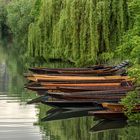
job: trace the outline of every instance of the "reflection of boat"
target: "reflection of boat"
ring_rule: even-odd
[[[103,110],[101,111],[89,111],[89,114],[101,119],[114,120],[119,119],[117,120],[123,119],[121,120],[126,120],[127,118],[122,111],[117,111],[117,112],[110,110]]]
[[[49,96],[40,96],[27,102],[27,104],[40,103],[42,99],[44,100],[48,100]]]
[[[66,110],[58,108],[51,110],[53,109],[49,110],[46,114],[48,115],[41,120],[43,121],[51,121],[56,120],[67,119],[71,118],[80,117],[89,116],[88,111],[93,110],[97,110],[101,108],[99,108],[95,107],[97,108],[94,108],[90,109],[92,108],[77,109]]]
[[[99,132],[103,131],[108,130],[116,129],[125,127],[127,125],[127,121],[123,120],[111,120],[113,121],[109,120],[103,120],[93,126],[90,130],[90,132]]]

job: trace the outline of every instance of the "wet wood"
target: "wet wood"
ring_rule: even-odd
[[[135,88],[133,86],[129,86],[115,87],[108,87],[104,86],[106,87],[58,87],[57,89],[63,92],[74,92],[89,91],[99,91],[114,90],[122,90],[120,89],[127,90],[132,90]]]
[[[74,94],[69,95],[63,94],[64,95],[50,93],[49,95],[48,93],[48,95],[58,99],[73,100],[74,99],[78,100],[83,99],[87,100],[90,99],[97,99],[98,102],[98,99],[106,99],[110,100],[109,99],[111,100],[114,99],[112,100],[117,99],[119,100],[125,97],[127,95],[125,94],[117,94],[107,95],[108,94],[95,95],[97,94],[93,95],[95,94],[89,95],[72,95]]]
[[[43,75],[39,75],[33,74],[35,75],[26,76],[27,79],[31,81],[97,81],[95,82],[99,81],[101,82],[102,80],[102,82],[106,81],[110,82],[111,81],[115,82],[125,80],[134,80],[130,78],[131,77],[125,76],[111,76],[97,77],[98,76],[94,77],[96,76],[92,77],[92,76],[89,77],[85,76],[87,77],[83,76],[55,76]]]
[[[123,105],[122,105],[118,103],[102,103],[102,105],[104,108],[108,108],[109,110],[116,111],[120,111],[124,112],[124,110],[126,110]],[[140,111],[140,104],[139,104],[135,106],[133,110],[134,111]]]
[[[120,87],[121,85],[121,83],[99,83],[101,84],[95,83],[89,83],[77,84],[73,83],[75,84],[62,84],[64,83],[59,84],[58,82],[58,84],[54,83],[56,84],[52,83],[41,83],[41,86],[45,87],[49,87],[47,86],[52,87],[50,86],[56,87],[54,86],[59,87],[61,86],[66,87],[80,87],[78,86],[87,87],[105,87],[103,86],[110,87]]]

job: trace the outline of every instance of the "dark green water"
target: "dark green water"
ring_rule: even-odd
[[[0,45],[0,140],[140,140],[140,125],[138,124],[129,125],[125,122],[117,121],[119,122],[102,122],[93,120],[93,117],[85,117],[69,118],[75,116],[86,115],[85,111],[72,111],[52,110],[48,112],[50,108],[43,105],[26,105],[26,103],[29,99],[33,98],[31,94],[23,88],[25,81],[22,75],[23,75],[22,71],[23,67],[19,62],[18,56],[9,55],[4,51]],[[48,119],[54,121],[49,121],[43,122],[40,120],[46,116],[46,111],[48,116],[52,116]]]

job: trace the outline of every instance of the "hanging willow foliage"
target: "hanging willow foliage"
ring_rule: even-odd
[[[41,5],[38,20],[33,23],[29,26],[28,45],[28,55],[34,57],[38,56],[42,56],[46,59],[53,58],[60,58],[64,60],[69,60],[75,62],[76,65],[94,64],[98,62],[106,59],[104,53],[109,52],[108,54],[115,49],[115,45],[116,46],[120,43],[120,39],[123,34],[128,28],[128,22],[127,1],[125,0],[81,0],[41,0]]]

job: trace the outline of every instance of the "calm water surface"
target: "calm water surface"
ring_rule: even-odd
[[[0,140],[140,140],[140,124],[127,124],[126,122],[118,121],[114,122],[101,121],[97,121],[93,120],[93,117],[87,117],[86,111],[76,110],[66,110],[52,109],[47,107],[43,105],[26,105],[27,100],[31,99],[33,95],[29,93],[30,92],[23,89],[25,82],[23,76],[22,70],[23,66],[18,62],[18,58],[14,56],[8,54],[4,52],[0,45]],[[70,118],[72,117],[78,117],[76,118]],[[86,117],[79,117],[84,116]]]

